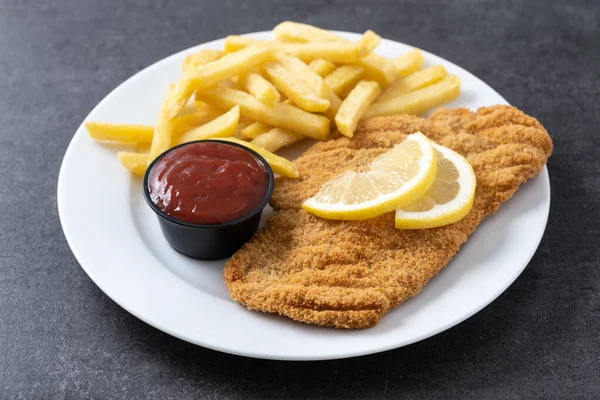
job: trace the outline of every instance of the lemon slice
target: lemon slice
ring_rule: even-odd
[[[333,178],[322,186],[316,195],[303,203],[303,208],[307,211],[322,218],[346,220],[360,220],[374,217],[412,203],[425,194],[435,179],[437,166],[436,154],[431,143],[421,132],[409,135],[405,140],[371,162],[369,170],[365,172],[347,171]]]
[[[437,175],[432,185],[425,195],[412,204],[402,207],[396,211],[395,220],[396,228],[412,229],[433,228],[453,223],[465,217],[471,209],[473,204],[476,186],[476,180],[472,167],[464,157],[448,148],[432,143],[437,155]]]

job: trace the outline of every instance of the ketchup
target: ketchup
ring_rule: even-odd
[[[151,200],[165,213],[181,221],[199,224],[218,224],[234,220],[251,212],[264,200],[269,184],[269,177],[264,165],[250,153],[238,147],[212,142],[197,142],[180,147],[168,153],[156,162],[149,173],[148,188]]]

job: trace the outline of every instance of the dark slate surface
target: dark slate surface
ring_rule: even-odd
[[[322,1],[282,2],[256,1],[86,1],[74,0],[32,1],[0,0],[0,321],[0,398],[36,399],[83,398],[342,398],[600,398],[600,233],[600,191],[599,72],[600,58],[599,3],[594,0],[562,2],[530,1],[452,1],[441,3],[426,0],[349,2]],[[381,354],[339,361],[291,363],[247,359],[219,353],[181,342],[143,323],[117,306],[93,284],[76,262],[61,231],[56,204],[56,183],[61,160],[74,131],[94,105],[118,84],[142,68],[174,52],[230,33],[267,30],[286,18],[334,29],[360,31],[373,28],[383,36],[427,49],[457,63],[481,77],[515,105],[542,120],[554,138],[555,150],[549,165],[552,187],[552,206],[547,231],[538,251],[524,273],[498,300],[459,326],[415,345]]]

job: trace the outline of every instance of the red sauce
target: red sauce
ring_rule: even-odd
[[[156,162],[149,174],[148,187],[151,199],[163,212],[182,221],[199,224],[218,224],[234,220],[247,214],[256,208],[264,199],[268,188],[269,178],[265,166],[250,153],[237,147],[211,142],[200,142],[183,146],[172,151]]]

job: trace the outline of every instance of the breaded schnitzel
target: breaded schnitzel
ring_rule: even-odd
[[[552,150],[552,141],[543,126],[535,119],[510,106],[495,106],[479,109],[475,114],[466,109],[440,109],[427,119],[410,116],[400,116],[377,118],[363,122],[353,138],[340,137],[334,140],[317,143],[295,161],[301,175],[298,179],[278,178],[271,204],[277,212],[257,235],[232,257],[225,267],[224,276],[227,287],[233,299],[254,310],[281,314],[302,322],[339,328],[363,328],[375,325],[386,312],[406,299],[416,294],[446,265],[483,219],[497,210],[500,204],[510,198],[521,184],[540,172]],[[477,178],[477,189],[473,208],[465,218],[453,224],[438,228],[422,230],[398,230],[394,228],[394,212],[364,221],[337,221],[322,219],[307,213],[301,207],[302,202],[316,193],[322,184],[345,170],[366,168],[370,161],[400,142],[409,134],[419,130],[431,139],[464,155],[472,165]]]

